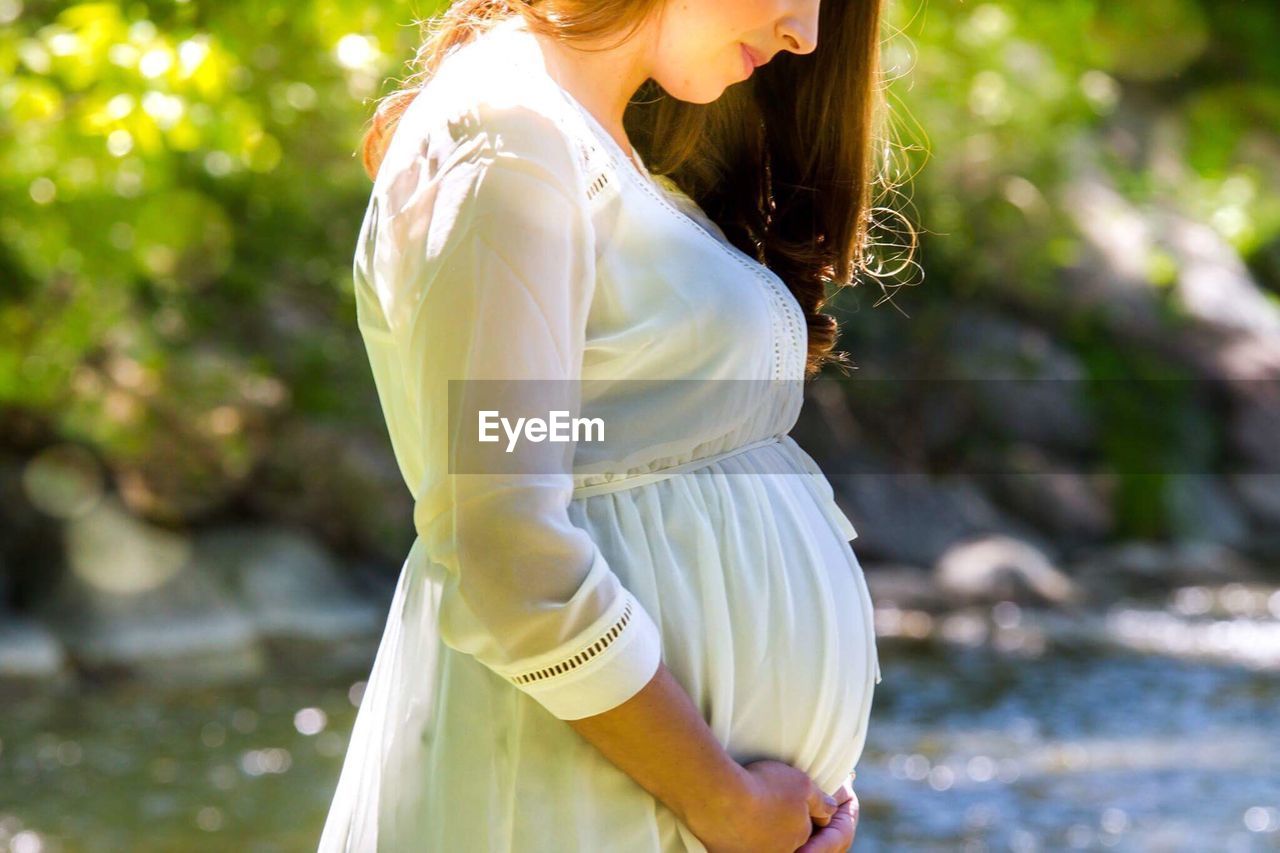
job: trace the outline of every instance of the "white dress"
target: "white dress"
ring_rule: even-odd
[[[454,52],[403,116],[380,169],[359,239],[354,269],[359,322],[397,462],[415,500],[416,539],[405,561],[319,847],[321,851],[612,851],[630,853],[706,850],[673,814],[564,722],[600,713],[632,697],[665,661],[734,759],[782,759],[807,772],[829,793],[846,781],[862,752],[879,668],[869,591],[849,542],[858,536],[814,461],[788,436],[802,406],[806,332],[800,307],[778,277],[734,247],[688,196],[626,155],[595,118],[548,74],[536,40],[513,18]],[[510,474],[455,473],[462,422],[450,418],[450,389],[479,387],[454,380],[552,380],[582,389],[572,412],[602,419],[612,433],[606,447],[580,440],[556,466]]]

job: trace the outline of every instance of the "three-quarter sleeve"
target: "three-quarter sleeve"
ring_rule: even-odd
[[[396,339],[420,444],[421,478],[414,484],[415,526],[426,556],[443,578],[438,626],[447,646],[471,655],[562,719],[578,719],[607,711],[631,697],[655,675],[661,656],[660,634],[651,616],[620,580],[589,533],[571,521],[573,444],[525,444],[506,470],[461,473],[479,425],[462,416],[501,379],[499,395],[521,405],[545,401],[577,417],[588,312],[596,283],[593,232],[576,151],[567,133],[547,115],[526,107],[484,105],[466,109],[448,123],[449,144],[422,144],[390,165],[377,251],[384,277],[378,284]]]

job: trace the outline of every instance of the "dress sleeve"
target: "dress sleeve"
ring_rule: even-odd
[[[631,697],[655,675],[661,656],[660,634],[654,621],[611,568],[594,539],[567,514],[573,491],[572,443],[524,444],[507,469],[464,473],[474,451],[477,424],[459,415],[498,397],[520,410],[537,401],[578,416],[586,323],[596,281],[594,237],[576,153],[567,135],[552,119],[527,107],[483,106],[469,109],[448,124],[452,140],[443,149],[424,143],[389,176],[380,252],[392,274],[385,278],[405,376],[419,428],[424,473],[414,489],[416,530],[428,558],[443,575],[439,626],[444,643],[475,658],[562,719],[578,719],[607,711]]]

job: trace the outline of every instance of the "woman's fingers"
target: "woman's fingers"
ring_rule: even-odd
[[[836,795],[836,799],[840,801],[840,805],[828,823],[813,833],[808,841],[798,849],[795,853],[845,853],[851,846],[855,836],[860,807],[855,794],[846,784]]]
[[[852,845],[855,833],[854,819],[843,808],[831,820],[828,825],[817,830],[803,846],[797,849],[797,853],[845,853]]]
[[[840,803],[836,798],[826,795],[816,783],[810,781],[808,803],[811,820],[821,827],[825,827],[839,807]]]

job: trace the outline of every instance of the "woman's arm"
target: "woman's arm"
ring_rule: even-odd
[[[367,285],[383,313],[399,358],[401,375],[390,377],[384,404],[401,408],[399,420],[411,427],[399,443],[415,501],[414,520],[423,561],[440,583],[437,625],[443,643],[474,658],[563,720],[598,714],[630,698],[653,677],[661,656],[661,634],[643,604],[623,583],[590,533],[572,521],[574,441],[523,441],[511,453],[501,444],[481,440],[477,414],[490,411],[505,417],[578,416],[589,311],[597,283],[594,234],[577,152],[554,118],[539,108],[478,98],[455,114],[427,109],[399,128],[378,177],[379,206]]]
[[[782,762],[762,761],[740,766],[723,748],[688,695],[664,663],[659,665],[657,673],[635,696],[605,713],[567,722],[607,758],[677,814],[712,853],[794,851],[809,839],[814,823],[825,827],[837,809],[837,801],[825,793],[803,772]]]

